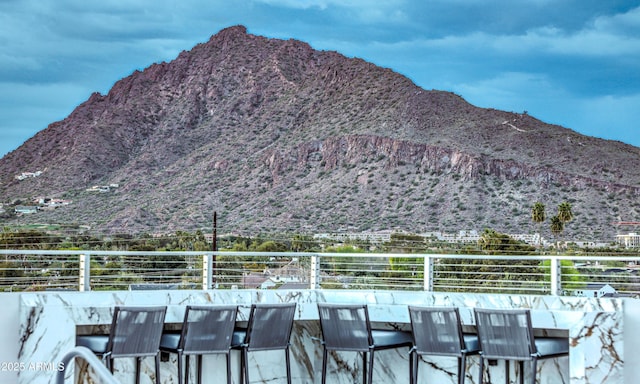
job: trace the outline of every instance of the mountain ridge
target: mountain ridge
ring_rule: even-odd
[[[230,231],[299,230],[303,231],[401,229],[412,231],[492,228],[514,232],[528,232],[538,229],[531,223],[530,208],[536,200],[546,203],[549,217],[559,202],[571,201],[577,217],[566,229],[576,235],[610,237],[616,232],[610,222],[634,219],[640,210],[640,149],[627,144],[585,136],[563,127],[547,124],[527,114],[475,107],[451,92],[422,89],[402,75],[357,58],[348,58],[334,51],[318,51],[301,41],[272,39],[249,34],[244,26],[231,26],[212,36],[209,40],[179,54],[173,61],[153,64],[116,82],[106,95],[95,93],[63,120],[53,123],[0,160],[0,194],[3,202],[28,201],[36,196],[65,197],[74,203],[52,211],[6,219],[6,223],[47,222],[79,222],[103,231],[162,231],[207,227],[214,209],[219,215],[221,224]],[[87,193],[88,186],[118,184],[118,188],[107,194]],[[18,181],[14,175],[43,169],[42,176]]]

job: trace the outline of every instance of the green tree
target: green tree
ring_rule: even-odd
[[[506,234],[498,232],[492,229],[486,228],[481,235],[480,239],[478,240],[478,244],[484,253],[497,255],[502,254],[512,254],[516,253],[525,254],[532,251],[532,247],[522,242],[516,240]]]
[[[285,245],[279,242],[271,241],[273,240],[269,240],[264,242],[263,242],[256,247],[255,250],[259,252],[284,252],[287,250]]]
[[[320,249],[320,245],[312,236],[308,235],[295,234],[292,238],[290,247],[292,251],[297,252],[309,252],[316,251]]]
[[[562,202],[558,207],[558,218],[565,224],[573,219],[574,216],[572,211],[572,207],[570,203],[566,202]]]
[[[539,227],[538,231],[540,236],[539,239],[539,246],[541,243],[541,232],[542,224],[546,219],[545,206],[542,202],[537,202],[533,205],[532,210],[532,220],[536,223],[538,223],[538,227]]]
[[[408,253],[425,251],[427,248],[424,237],[416,234],[402,233],[395,232],[390,235],[390,241],[383,244],[383,250],[392,253]]]
[[[558,215],[556,215],[550,218],[550,229],[556,240],[556,245],[558,241],[557,239],[559,235],[563,232],[564,228],[564,222],[560,219]]]
[[[9,261],[0,262],[0,278],[13,278],[22,277],[24,274],[20,265],[20,264]]]
[[[562,227],[560,233],[560,235],[562,235],[566,226],[566,223],[572,220],[574,216],[573,217],[572,207],[570,203],[566,202],[562,202],[558,207],[558,212],[557,216],[558,218],[562,223]]]

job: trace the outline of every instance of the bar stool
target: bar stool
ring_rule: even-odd
[[[362,354],[363,372],[363,384],[372,383],[373,377],[374,351],[404,347],[411,348],[413,343],[411,333],[402,331],[388,330],[372,330],[367,305],[352,305],[317,303],[318,307],[323,348],[322,384],[326,384],[326,376],[328,351],[354,351]],[[413,377],[413,364],[409,358],[410,377]]]
[[[455,307],[426,307],[408,306],[411,321],[414,344],[411,353],[414,377],[412,377],[412,384],[418,384],[418,370],[419,356],[426,355],[450,356],[458,358],[458,383],[463,384],[465,380],[466,360],[467,355],[479,354],[479,344],[477,335],[463,333],[459,310]]]
[[[89,335],[76,337],[76,345],[86,347],[101,357],[112,374],[113,372],[113,359],[124,357],[134,357],[136,362],[136,384],[140,383],[140,365],[142,357],[155,357],[155,378],[156,384],[160,384],[159,353],[159,346],[164,324],[166,306],[154,307],[128,307],[116,306],[115,308],[109,335]]]
[[[541,359],[568,356],[569,350],[569,343],[567,338],[540,337],[536,338],[533,332],[530,310],[526,309],[513,309],[505,310],[476,308],[474,311],[480,346],[480,372],[479,383],[483,384],[484,366],[484,360],[505,360],[505,382],[509,384],[509,361],[518,361],[520,369],[520,383],[524,384],[524,361],[532,361],[531,384],[535,384],[536,379],[537,361]]]
[[[290,340],[296,308],[296,303],[286,303],[282,304],[253,304],[251,308],[247,328],[246,330],[238,330],[234,331],[232,348],[241,350],[241,378],[240,383],[249,384],[248,353],[253,351],[284,350],[286,367],[287,383],[291,384],[291,375],[289,350],[290,346]]]
[[[227,383],[231,384],[231,373],[230,356],[231,344],[236,320],[237,306],[187,306],[185,312],[181,333],[164,333],[160,341],[160,350],[177,354],[178,376],[178,384],[189,383],[189,368],[190,356],[196,356],[197,374],[197,383],[202,383],[202,356],[206,354],[226,354]],[[184,378],[183,382],[183,355],[185,361]]]

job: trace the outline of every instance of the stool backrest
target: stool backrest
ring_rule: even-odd
[[[474,310],[480,346],[483,357],[488,359],[531,360],[536,353],[535,340],[533,334],[530,312],[528,309],[505,310],[489,309],[481,309],[477,308]]]
[[[179,348],[186,354],[224,353],[229,352],[236,321],[237,306],[210,306],[187,306],[183,323],[182,331]]]
[[[116,306],[114,312],[107,348],[107,352],[113,357],[155,356],[159,351],[159,346],[164,324],[166,310],[166,306],[156,307],[126,307]]]
[[[283,303],[281,304],[253,304],[251,308],[247,329],[245,344],[248,345],[247,350],[262,350],[281,349],[288,348],[292,331],[296,307],[296,303]]]
[[[456,356],[461,357],[465,348],[461,322],[458,308],[454,307],[424,307],[408,306],[416,351],[420,354],[443,355]]]
[[[324,344],[327,349],[361,351],[368,351],[373,344],[368,310],[366,305],[350,305],[318,303],[318,307],[321,330]]]

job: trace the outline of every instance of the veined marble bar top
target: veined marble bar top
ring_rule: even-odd
[[[0,372],[0,383],[53,383],[55,365],[75,344],[76,332],[84,326],[110,324],[114,306],[167,306],[166,323],[181,323],[186,305],[232,304],[241,305],[239,320],[246,319],[251,303],[297,302],[296,326],[292,338],[292,372],[296,383],[320,383],[321,347],[315,340],[319,337],[317,302],[368,304],[372,322],[406,326],[409,322],[408,306],[454,306],[460,308],[464,324],[473,325],[473,308],[527,308],[531,310],[534,328],[563,332],[570,339],[570,355],[549,363],[545,361],[539,364],[541,383],[637,383],[640,358],[637,353],[625,352],[625,348],[640,342],[638,300],[617,298],[582,298],[574,297],[391,291],[325,290],[173,290],[164,291],[44,292],[6,294],[0,297],[2,308],[15,308],[18,314],[0,322],[0,341],[14,339],[1,333],[15,329],[15,324],[4,324],[17,320],[19,325],[17,343],[13,348],[4,348],[0,358],[18,363],[18,369],[10,372]],[[377,360],[374,377],[382,375],[381,382],[408,382],[408,352],[385,355]],[[457,379],[446,372],[455,372],[455,364],[447,361],[440,370],[421,369],[420,375],[437,382],[452,383]],[[358,358],[352,358],[343,366],[334,366],[330,372],[338,378],[329,382],[352,382],[353,370],[357,370]],[[260,382],[286,382],[285,375],[276,368],[268,369],[261,369],[251,379]],[[174,361],[162,363],[161,376],[164,382],[176,382]],[[468,382],[477,383],[477,361],[470,357],[468,363]],[[492,380],[501,376],[504,367],[490,367]],[[283,365],[283,361],[275,360],[274,366]],[[268,363],[258,359],[251,364]],[[41,364],[39,370],[33,363]],[[15,379],[6,382],[5,377]]]

